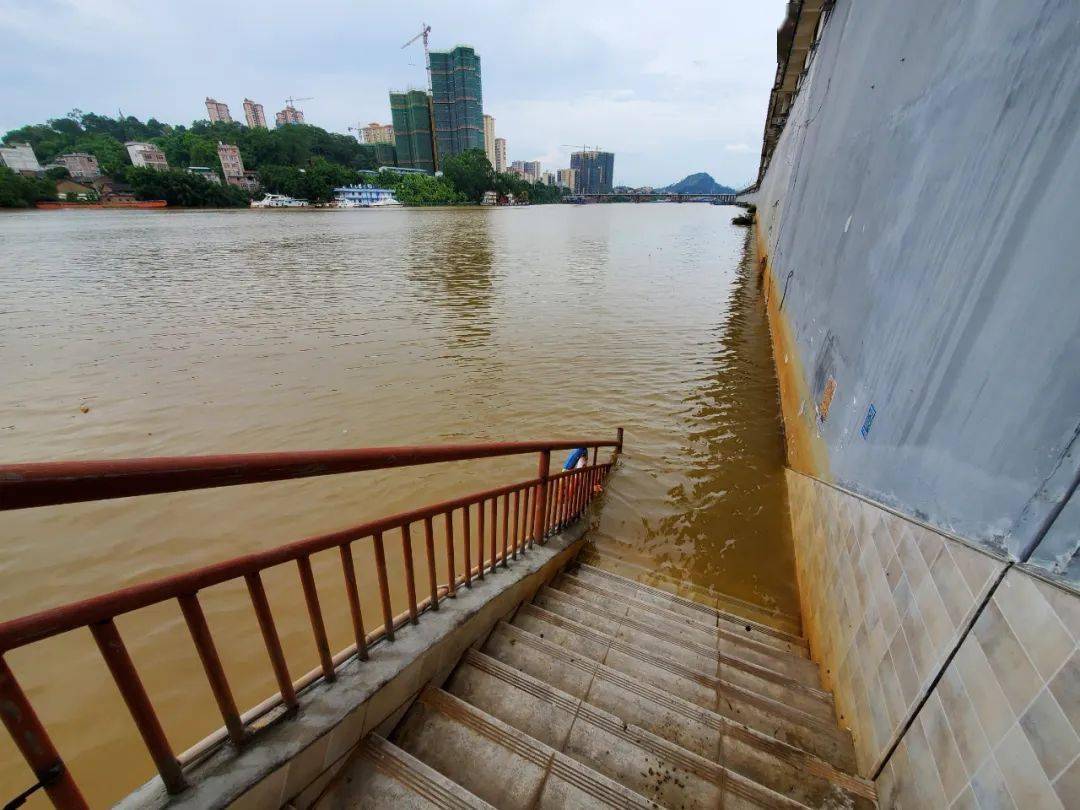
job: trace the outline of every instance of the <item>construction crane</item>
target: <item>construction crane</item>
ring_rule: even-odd
[[[402,45],[401,49],[407,48],[418,40],[422,39],[425,57],[425,62],[428,84],[428,92],[429,98],[433,98],[433,86],[429,48],[429,35],[432,27],[422,21],[420,32]],[[433,105],[429,100],[429,116],[430,130],[432,134],[432,145],[433,167],[434,171],[439,172],[439,159]]]
[[[296,103],[314,99],[316,97],[307,97],[295,98],[291,97],[286,98],[285,101],[286,106],[290,108],[295,108]]]
[[[428,76],[428,92],[432,93],[432,86],[429,49],[429,35],[431,31],[431,27],[425,23],[422,23],[421,31],[401,46],[401,50],[407,48],[419,39],[422,38],[425,56],[425,64]]]
[[[602,151],[602,147],[598,146],[590,147],[586,145],[582,145],[560,144],[559,147],[564,148],[580,149],[583,151]]]

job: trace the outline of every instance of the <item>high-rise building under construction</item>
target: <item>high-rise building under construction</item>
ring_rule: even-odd
[[[460,153],[468,149],[485,149],[482,103],[481,60],[472,47],[458,46],[449,51],[434,51],[430,53],[432,96],[438,154],[440,160]]]
[[[431,100],[427,92],[420,90],[410,90],[403,92],[390,92],[389,96],[396,144],[397,162],[400,167],[422,169],[431,173],[435,170],[431,124]]]
[[[614,153],[595,150],[590,150],[571,153],[571,168],[575,171],[574,180],[574,192],[578,194],[588,194],[611,193],[613,186],[613,175]]]

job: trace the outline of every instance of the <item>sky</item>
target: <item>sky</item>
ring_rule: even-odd
[[[496,136],[507,138],[509,160],[539,160],[546,171],[567,167],[573,145],[614,151],[616,184],[662,186],[703,170],[725,185],[742,186],[755,177],[768,97],[775,72],[775,32],[783,17],[784,0],[650,0],[447,1],[317,0],[0,0],[0,132],[64,115],[71,109],[188,124],[205,116],[206,95],[228,103],[234,118],[242,121],[245,96],[264,104],[270,122],[287,97],[314,97],[299,104],[308,122],[338,133],[372,121],[390,122],[388,90],[426,86],[422,44],[400,47],[428,23],[433,51],[467,43],[481,55],[484,112],[495,117]]]

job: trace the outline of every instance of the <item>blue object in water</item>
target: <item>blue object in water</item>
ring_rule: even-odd
[[[574,469],[582,458],[587,456],[587,448],[582,447],[572,450],[563,466],[564,471]]]

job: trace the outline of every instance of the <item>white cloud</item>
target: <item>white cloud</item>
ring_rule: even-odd
[[[730,185],[754,175],[768,93],[775,70],[775,30],[783,15],[784,0],[703,5],[692,0],[626,0],[507,2],[503,0],[459,0],[453,4],[428,0],[397,4],[334,0],[251,0],[221,4],[220,0],[0,0],[0,69],[9,80],[0,85],[0,131],[62,115],[73,108],[186,123],[205,115],[203,100],[207,94],[228,102],[237,116],[246,95],[277,111],[289,95],[316,97],[303,105],[309,121],[341,133],[355,123],[389,119],[388,89],[426,85],[419,45],[400,49],[425,19],[432,27],[432,48],[472,44],[482,56],[485,111],[495,116],[498,135],[507,138],[512,159],[540,159],[549,170],[569,164],[565,143],[598,144],[616,152],[616,182],[634,184],[668,183],[694,171],[707,171]]]

